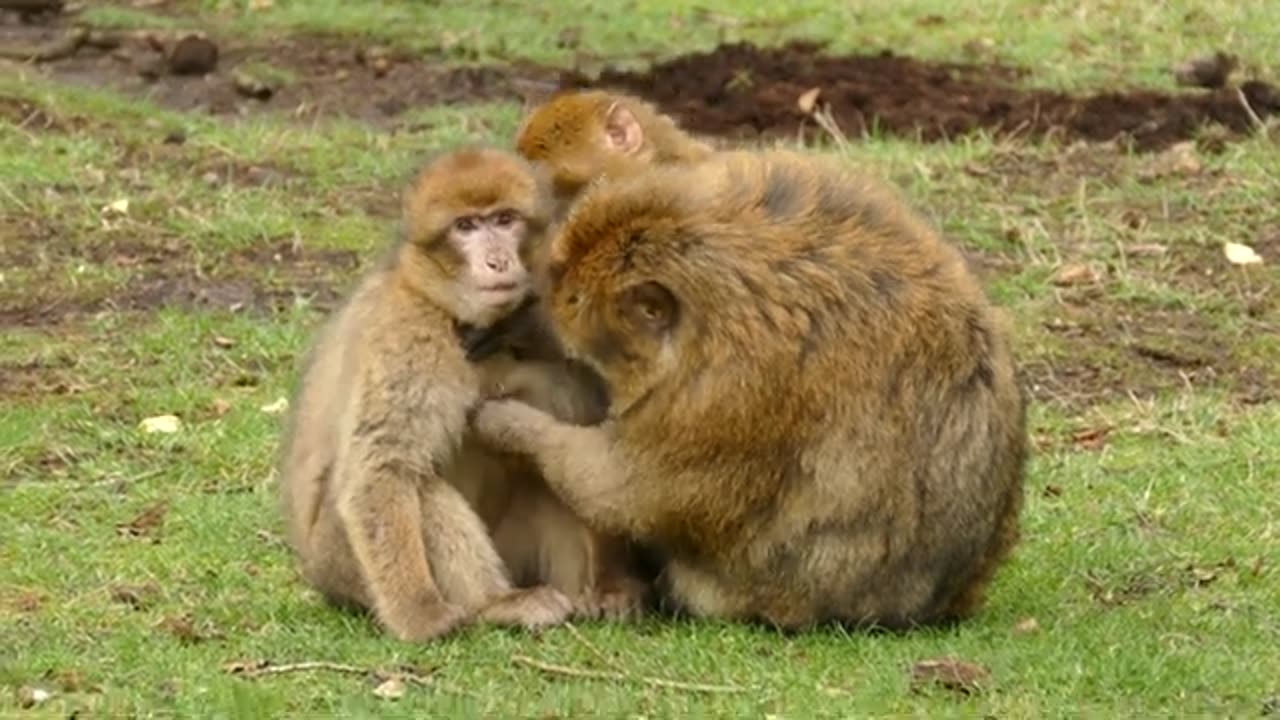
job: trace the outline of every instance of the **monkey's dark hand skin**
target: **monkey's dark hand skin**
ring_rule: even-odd
[[[568,425],[509,401],[485,403],[472,421],[479,436],[534,459],[548,484],[588,525],[660,549],[668,561],[661,582],[671,604],[693,615],[760,621],[791,631],[826,622],[899,628],[954,621],[977,611],[994,574],[1017,541],[1026,454],[1025,408],[1004,318],[990,303],[961,255],[887,187],[855,174],[839,160],[789,152],[718,152],[701,161],[653,166],[644,172],[590,185],[551,239],[544,306],[567,354],[598,371],[610,393],[609,419],[594,428]]]
[[[511,453],[531,454],[535,448],[536,439],[558,423],[549,415],[517,400],[504,399],[482,401],[472,412],[471,428],[494,447]]]

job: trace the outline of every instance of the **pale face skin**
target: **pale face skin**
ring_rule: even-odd
[[[447,240],[463,260],[465,269],[459,279],[459,298],[464,306],[459,315],[483,326],[508,312],[531,291],[531,278],[520,255],[521,246],[527,234],[527,222],[518,212],[508,209],[499,209],[487,213],[458,216],[448,231]]]

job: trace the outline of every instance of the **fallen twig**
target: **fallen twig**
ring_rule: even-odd
[[[224,665],[223,670],[229,674],[252,678],[298,672],[325,671],[371,678],[381,683],[393,680],[433,688],[443,692],[472,697],[471,693],[441,682],[430,675],[411,667],[388,671],[327,661],[306,661],[291,663],[276,664],[268,660],[235,661]]]
[[[548,674],[588,679],[637,682],[655,687],[694,692],[715,693],[733,693],[744,692],[745,688],[736,686],[693,683],[634,675],[627,673],[611,671],[599,671],[547,663],[522,655],[512,655],[512,661],[538,670]]]
[[[1238,101],[1257,130],[1265,132],[1266,128],[1266,124],[1255,111],[1244,92],[1240,87],[1236,87],[1235,91]]]
[[[599,660],[606,665],[621,673],[625,673],[624,668],[619,665],[616,660],[608,656],[601,650],[587,639],[572,623],[567,623],[563,626],[571,634]]]
[[[281,664],[274,664],[267,660],[229,663],[223,669],[230,674],[248,677],[255,677],[296,672],[301,672],[321,670],[364,676],[378,676],[377,672],[371,669],[325,661],[309,661]]]

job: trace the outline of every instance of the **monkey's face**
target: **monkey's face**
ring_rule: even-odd
[[[529,240],[530,230],[527,220],[516,209],[498,208],[487,211],[458,215],[445,232],[443,241],[453,272],[458,320],[464,323],[485,327],[512,311],[531,292],[531,279],[528,270],[529,255],[532,251]]]
[[[614,287],[593,285],[588,274],[553,262],[551,269],[551,291],[548,305],[568,354],[585,362],[600,374],[608,384],[614,412],[623,413],[652,392],[676,366],[675,335],[680,318],[680,302],[670,288],[656,280],[637,280]]]

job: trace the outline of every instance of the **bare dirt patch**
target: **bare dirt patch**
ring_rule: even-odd
[[[118,34],[41,66],[57,78],[144,95],[169,108],[228,116],[275,110],[308,119],[334,114],[386,125],[410,108],[525,97],[530,87],[559,83],[561,87],[611,87],[652,100],[696,133],[736,138],[815,137],[823,133],[796,103],[801,95],[817,87],[819,107],[826,107],[846,134],[856,136],[870,132],[909,137],[928,142],[950,140],[982,129],[1000,135],[1047,136],[1098,141],[1130,137],[1140,151],[1160,149],[1196,136],[1205,126],[1216,125],[1237,136],[1252,131],[1257,119],[1280,114],[1280,88],[1254,79],[1236,87],[1168,93],[1142,89],[1108,91],[1082,96],[1025,87],[1027,72],[1000,64],[928,62],[892,53],[828,56],[818,43],[798,42],[767,49],[747,43],[721,45],[710,52],[682,55],[637,72],[606,70],[595,78],[530,64],[458,67],[433,58],[333,39],[301,35],[243,42],[231,37],[209,37],[216,58],[205,58],[196,70],[171,60],[184,35],[135,32]],[[0,24],[0,43],[33,48],[55,44],[73,30],[63,19],[40,24]]]
[[[1023,370],[1028,390],[1037,401],[1049,403],[1069,411],[1078,411],[1097,403],[1126,398],[1150,399],[1162,393],[1180,392],[1190,388],[1223,388],[1244,405],[1273,401],[1280,378],[1275,367],[1239,351],[1244,339],[1240,332],[1226,329],[1213,319],[1195,311],[1148,308],[1141,305],[1102,301],[1094,303],[1064,303],[1043,322],[1043,329],[1057,340],[1059,350],[1046,356],[1024,359]]]
[[[303,297],[320,311],[332,307],[360,262],[355,252],[305,248],[286,240],[199,262],[189,245],[173,238],[156,237],[106,236],[90,246],[67,240],[76,234],[58,231],[47,223],[32,222],[8,225],[16,239],[12,268],[32,267],[21,262],[21,249],[41,242],[47,265],[35,271],[40,277],[17,288],[0,288],[0,328],[15,327],[39,328],[53,326],[107,312],[146,312],[168,307],[233,312],[275,313],[286,309]],[[59,269],[78,262],[121,268],[127,273],[127,280],[69,287],[58,279]]]
[[[516,86],[525,75],[552,81],[555,72],[534,67],[457,67],[399,52],[303,35],[243,42],[228,38],[210,38],[218,53],[206,72],[171,63],[172,51],[186,35],[156,32],[111,33],[113,47],[83,46],[71,55],[36,65],[60,80],[95,87],[107,87],[146,98],[168,108],[234,117],[265,111],[286,113],[301,119],[337,115],[379,124],[386,124],[410,108],[522,97]],[[62,18],[39,24],[0,23],[0,44],[35,49],[54,44],[75,30]]]
[[[1240,135],[1251,130],[1253,122],[1234,88],[1171,94],[1148,90],[1110,91],[1084,96],[1018,87],[1013,81],[1025,73],[1007,66],[953,63],[930,63],[886,52],[877,55],[827,56],[816,43],[797,42],[776,48],[762,48],[749,44],[723,45],[711,51],[677,57],[640,72],[606,70],[593,80],[567,72],[561,79],[562,87],[611,87],[638,94],[659,104],[693,131],[718,136],[811,137],[822,133],[797,105],[798,97],[813,88],[820,88],[819,103],[827,105],[838,124],[851,137],[870,132],[919,138],[924,141],[946,141],[979,130],[1036,137],[1051,135],[1097,142],[1131,136],[1139,150],[1160,149],[1195,136],[1204,125],[1219,124]],[[1256,115],[1263,118],[1280,112],[1280,89],[1254,80],[1240,87]]]

